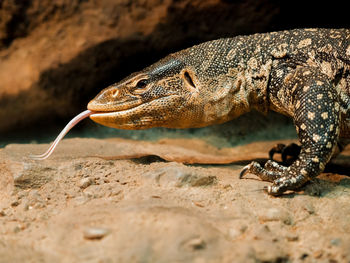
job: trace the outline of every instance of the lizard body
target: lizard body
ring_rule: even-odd
[[[294,121],[301,146],[299,157],[288,168],[270,160],[262,167],[257,162],[253,162],[244,168],[242,175],[249,171],[263,179],[273,183],[268,189],[268,193],[275,195],[298,188],[310,179],[320,174],[334,153],[344,147],[350,138],[350,29],[297,29],[289,31],[285,31],[222,39],[206,42],[172,54],[150,66],[101,91],[87,106],[92,113],[89,117],[96,122],[111,127],[126,129],[144,129],[154,127],[184,128],[199,127],[226,122],[253,109],[266,113],[269,109],[291,117]]]

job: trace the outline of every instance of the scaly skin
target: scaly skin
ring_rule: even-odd
[[[88,109],[96,113],[89,116],[96,122],[107,126],[124,129],[145,129],[153,127],[187,128],[204,126],[226,122],[254,108],[263,113],[272,110],[293,118],[301,145],[300,155],[288,168],[271,161],[267,162],[264,168],[254,161],[242,170],[241,176],[248,172],[255,174],[262,179],[274,183],[268,189],[269,194],[278,195],[288,190],[294,190],[321,173],[334,152],[345,146],[350,135],[350,30],[342,29],[335,30],[325,29],[305,29],[237,37],[210,41],[170,55],[151,66],[103,90],[88,105]]]

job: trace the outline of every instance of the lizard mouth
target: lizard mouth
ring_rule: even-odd
[[[99,104],[94,102],[93,100],[88,103],[87,109],[91,111],[91,115],[89,116],[92,120],[95,117],[104,117],[112,116],[125,113],[133,113],[139,109],[145,108],[146,107],[151,104],[156,103],[162,100],[166,100],[171,97],[175,97],[175,95],[169,95],[162,97],[153,99],[146,102],[142,102],[131,104],[128,108],[125,104],[121,107],[116,107],[116,108],[100,106]]]
[[[146,129],[156,125],[162,122],[160,113],[168,107],[172,100],[171,97],[177,97],[177,95],[170,95],[158,98],[145,102],[137,104],[132,105],[128,108],[123,107],[123,109],[113,108],[108,109],[108,107],[103,109],[96,107],[95,109],[93,101],[88,104],[88,108],[91,112],[90,118],[95,122],[100,124],[106,126],[119,129]]]

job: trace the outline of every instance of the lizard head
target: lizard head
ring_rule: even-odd
[[[139,72],[133,74],[123,80],[104,89],[92,100],[88,103],[88,109],[95,113],[89,117],[94,121],[103,125],[116,128],[127,129],[144,129],[154,127],[178,127],[180,128],[188,126],[181,121],[192,118],[185,115],[192,115],[192,113],[188,108],[188,100],[193,94],[197,92],[193,78],[185,68],[184,63],[170,56]]]
[[[133,74],[119,82],[104,89],[88,104],[88,108],[92,113],[89,117],[96,122],[111,127],[125,129],[145,129],[155,127],[179,128],[200,127],[227,121],[248,111],[249,106],[246,102],[245,90],[241,87],[243,83],[236,72],[229,72],[227,62],[219,53],[215,54],[214,45],[205,43],[200,45],[172,54],[139,72]]]
[[[92,100],[88,103],[88,109],[94,113],[89,116],[94,121],[100,124],[111,127],[125,129],[143,129],[155,127],[160,127],[181,128],[205,126],[209,124],[203,121],[205,109],[205,104],[204,97],[211,95],[203,93],[201,89],[203,85],[194,69],[187,65],[185,62],[178,59],[173,55],[169,55],[168,57],[141,71],[133,74],[123,80],[104,89]]]

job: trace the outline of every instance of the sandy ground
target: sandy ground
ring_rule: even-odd
[[[42,153],[48,145],[27,144],[9,145],[0,150],[0,262],[309,262],[350,262],[350,158],[350,148],[335,160],[328,170],[317,178],[316,182],[295,193],[291,193],[278,198],[269,196],[261,189],[269,183],[260,181],[252,175],[243,180],[237,179],[240,169],[252,160],[266,161],[267,152],[276,142],[261,142],[229,149],[218,149],[198,140],[163,140],[156,143],[128,140],[66,139],[47,161],[31,161],[27,156],[31,153]],[[234,163],[214,165],[207,163],[220,163],[232,162]],[[188,164],[178,163],[187,160]],[[125,159],[118,160],[112,156]]]

